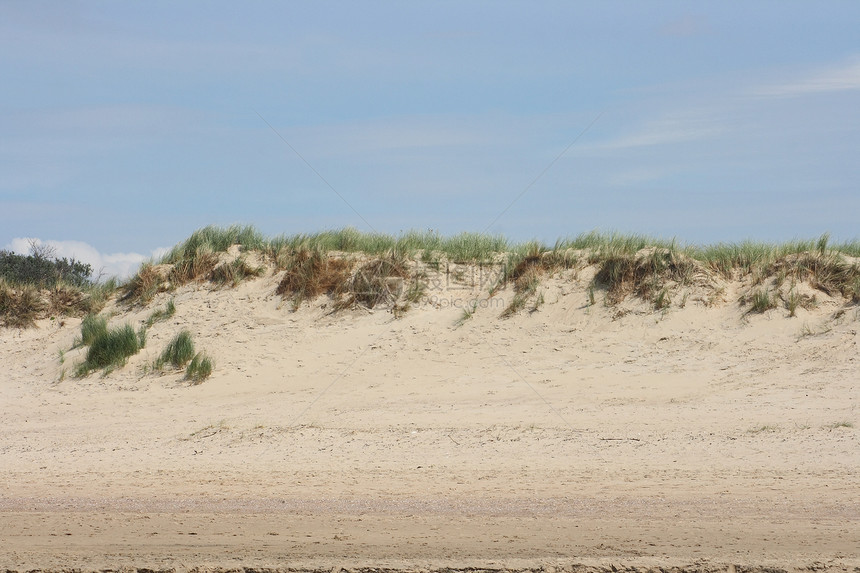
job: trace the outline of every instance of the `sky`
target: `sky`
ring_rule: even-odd
[[[593,230],[643,233],[698,244],[746,240],[781,241],[830,233],[835,240],[860,239],[860,2],[721,2],[295,1],[291,2],[0,0],[0,248],[26,252],[32,240],[53,246],[61,256],[75,256],[105,274],[125,275],[204,225],[252,224],[269,236],[347,227],[388,233],[432,229],[447,235],[470,230],[547,242]]]

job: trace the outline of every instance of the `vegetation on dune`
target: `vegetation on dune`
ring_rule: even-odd
[[[150,314],[145,323],[147,328],[158,322],[166,320],[174,316],[176,310],[175,301],[171,298],[166,304],[164,309],[157,309]]]
[[[155,365],[156,369],[161,369],[166,365],[170,365],[175,368],[184,368],[192,359],[195,355],[195,349],[191,334],[188,330],[184,330],[172,338],[156,361]]]
[[[36,320],[49,317],[79,316],[98,311],[104,306],[107,298],[116,287],[116,282],[111,280],[100,284],[91,280],[92,266],[73,259],[55,257],[52,249],[33,243],[31,247],[31,253],[27,256],[0,250],[0,326],[21,328],[33,326]]]
[[[283,273],[275,292],[297,308],[301,303],[326,294],[333,299],[335,310],[356,306],[372,308],[388,304],[398,315],[425,298],[429,288],[428,274],[468,272],[468,267],[486,265],[501,269],[494,285],[487,285],[491,297],[509,286],[513,295],[502,315],[508,317],[526,308],[537,309],[544,300],[539,286],[546,276],[557,275],[575,279],[586,268],[593,277],[588,287],[588,303],[594,305],[600,292],[606,305],[617,305],[632,297],[648,302],[656,311],[685,304],[690,290],[702,288],[721,293],[721,281],[740,281],[744,289],[738,301],[754,313],[783,305],[793,317],[798,308],[810,308],[817,303],[812,295],[798,291],[799,285],[856,303],[860,302],[860,266],[852,258],[860,256],[860,241],[833,243],[827,234],[817,239],[771,244],[749,241],[702,246],[685,245],[645,235],[590,232],[559,240],[551,247],[535,241],[515,244],[500,236],[465,232],[448,238],[434,231],[412,231],[396,236],[379,233],[364,233],[352,228],[269,238],[250,226],[206,227],[196,231],[159,260],[143,264],[135,275],[120,287],[120,301],[147,305],[157,294],[197,281],[230,288],[266,273],[267,268]],[[97,286],[89,280],[90,268],[77,262],[49,257],[41,250],[26,257],[0,251],[0,323],[6,326],[27,327],[43,316],[96,313],[116,288],[115,282]]]
[[[25,284],[38,286],[44,288],[49,288],[59,285],[65,285],[83,288],[91,285],[92,267],[74,259],[62,258],[57,258],[54,251],[49,247],[32,243],[30,255],[21,255],[14,253],[0,250],[0,277],[13,284]]]
[[[292,300],[293,308],[297,308],[303,301],[313,299],[323,294],[333,295],[340,292],[348,279],[353,264],[351,260],[344,258],[331,258],[321,248],[302,248],[284,261],[286,272],[276,288],[276,294]]]
[[[81,324],[81,335],[80,339],[76,345],[90,346],[98,338],[108,334],[107,318],[91,313],[84,318]]]
[[[266,269],[264,266],[253,266],[248,263],[245,258],[240,256],[230,261],[214,267],[210,273],[209,280],[214,283],[233,287],[237,286],[246,279],[260,277],[265,273]]]
[[[201,352],[194,355],[186,369],[185,379],[190,381],[194,384],[199,384],[211,375],[214,368],[214,363],[212,359],[204,353]]]
[[[24,328],[35,324],[35,320],[43,316],[47,305],[43,299],[40,290],[32,285],[11,285],[4,279],[0,278],[0,319],[5,327]]]
[[[689,285],[700,267],[694,260],[680,252],[668,249],[655,248],[636,254],[627,254],[611,255],[599,263],[599,268],[594,278],[595,284],[606,288],[608,302],[613,304],[620,302],[630,294],[634,294],[642,299],[655,303],[655,306],[663,306],[667,286]]]
[[[252,226],[241,226],[235,225],[228,227],[207,226],[194,232],[189,238],[174,247],[161,259],[160,263],[174,265],[185,262],[192,261],[199,257],[211,253],[226,252],[232,245],[239,245],[242,250],[251,251],[265,251],[271,242]]]
[[[445,237],[434,231],[410,231],[397,237],[380,233],[363,233],[353,228],[347,228],[339,230],[326,231],[318,233],[276,237],[270,241],[267,251],[276,258],[279,253],[297,252],[307,249],[328,253],[333,251],[347,253],[359,253],[371,256],[381,256],[395,251],[410,259],[420,256],[424,261],[437,260],[443,256],[451,262],[468,262],[489,261],[509,250],[509,243],[504,237],[475,233],[462,233],[449,237]]]
[[[123,366],[128,358],[136,354],[145,346],[146,334],[144,327],[136,332],[132,326],[127,324],[113,329],[102,328],[94,321],[95,326],[85,359],[77,368],[76,375],[80,377],[84,377],[94,370],[103,369],[107,372],[116,367]],[[82,340],[85,335],[82,327]]]
[[[346,286],[347,297],[343,304],[348,305],[358,304],[371,309],[378,305],[392,303],[397,300],[403,290],[404,280],[409,278],[410,270],[407,256],[392,250],[384,256],[361,265],[349,279]]]
[[[292,257],[275,293],[292,301],[294,311],[303,302],[324,294],[329,295],[335,302],[334,308],[338,310],[358,305],[371,309],[381,304],[394,303],[404,294],[404,284],[411,276],[409,259],[403,254],[394,250],[365,262],[359,262],[352,258],[331,256],[319,248],[310,249],[302,248]],[[405,290],[405,304],[419,301],[426,286],[416,279]],[[400,310],[405,310],[406,306],[400,306]]]

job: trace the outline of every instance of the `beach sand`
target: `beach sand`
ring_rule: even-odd
[[[500,319],[510,288],[486,300],[486,287],[465,281],[438,285],[399,319],[386,308],[332,313],[324,297],[295,310],[273,293],[279,277],[271,275],[226,290],[199,283],[159,296],[146,308],[110,304],[111,324],[139,324],[174,296],[177,314],[149,328],[145,350],[109,375],[71,376],[86,349],[71,350],[81,319],[41,320],[36,329],[0,329],[0,570],[252,569],[334,570],[446,570],[638,571],[674,568],[702,571],[811,570],[860,571],[860,319],[857,308],[818,292],[818,305],[791,318],[783,308],[747,315],[737,302],[738,284],[725,284],[718,301],[695,294],[663,313],[634,298],[614,307],[589,302],[587,271],[574,278],[557,276],[542,283],[543,306]],[[175,372],[146,372],[166,343],[183,328],[217,363],[212,378],[193,386]],[[481,296],[475,315],[458,325],[465,303]]]

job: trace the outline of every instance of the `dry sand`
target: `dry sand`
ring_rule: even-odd
[[[84,351],[71,350],[80,320],[42,321],[35,330],[0,330],[0,570],[257,568],[434,570],[460,568],[603,571],[678,567],[703,571],[767,569],[860,571],[860,370],[858,309],[818,293],[819,306],[790,318],[782,308],[746,317],[736,301],[740,285],[726,284],[721,302],[709,306],[695,293],[663,314],[631,300],[616,308],[587,304],[588,269],[575,280],[558,276],[543,283],[544,305],[509,319],[498,318],[510,289],[480,305],[472,318],[456,328],[463,304],[483,290],[452,282],[430,287],[428,299],[397,319],[385,309],[327,314],[324,298],[295,311],[273,294],[277,277],[271,275],[227,290],[192,284],[174,292],[177,315],[150,328],[146,349],[118,371],[77,380],[69,375]],[[179,373],[145,374],[144,369],[182,327],[217,361],[214,376],[200,385],[188,385]],[[112,324],[139,323],[169,298],[165,293],[146,308],[108,307]]]

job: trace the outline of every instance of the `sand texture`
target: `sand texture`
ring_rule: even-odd
[[[109,304],[110,324],[139,324],[174,296],[177,314],[150,327],[145,349],[121,369],[80,379],[71,376],[86,349],[71,350],[81,319],[42,320],[35,329],[0,331],[0,570],[200,569],[427,570],[640,571],[674,567],[702,571],[813,570],[860,571],[860,319],[857,307],[818,292],[815,308],[747,314],[737,301],[742,284],[725,283],[716,297],[692,291],[664,312],[631,297],[616,307],[589,303],[587,269],[575,278],[559,275],[542,281],[543,304],[505,319],[498,316],[512,295],[510,287],[486,300],[486,289],[462,275],[432,288],[400,318],[386,308],[345,310],[335,314],[324,296],[295,310],[274,293],[279,276],[271,274],[230,289],[195,283],[158,296],[146,307]],[[189,384],[180,372],[147,371],[168,340],[184,328],[216,362],[213,376],[199,385]],[[459,324],[464,303],[482,297],[473,316]]]

